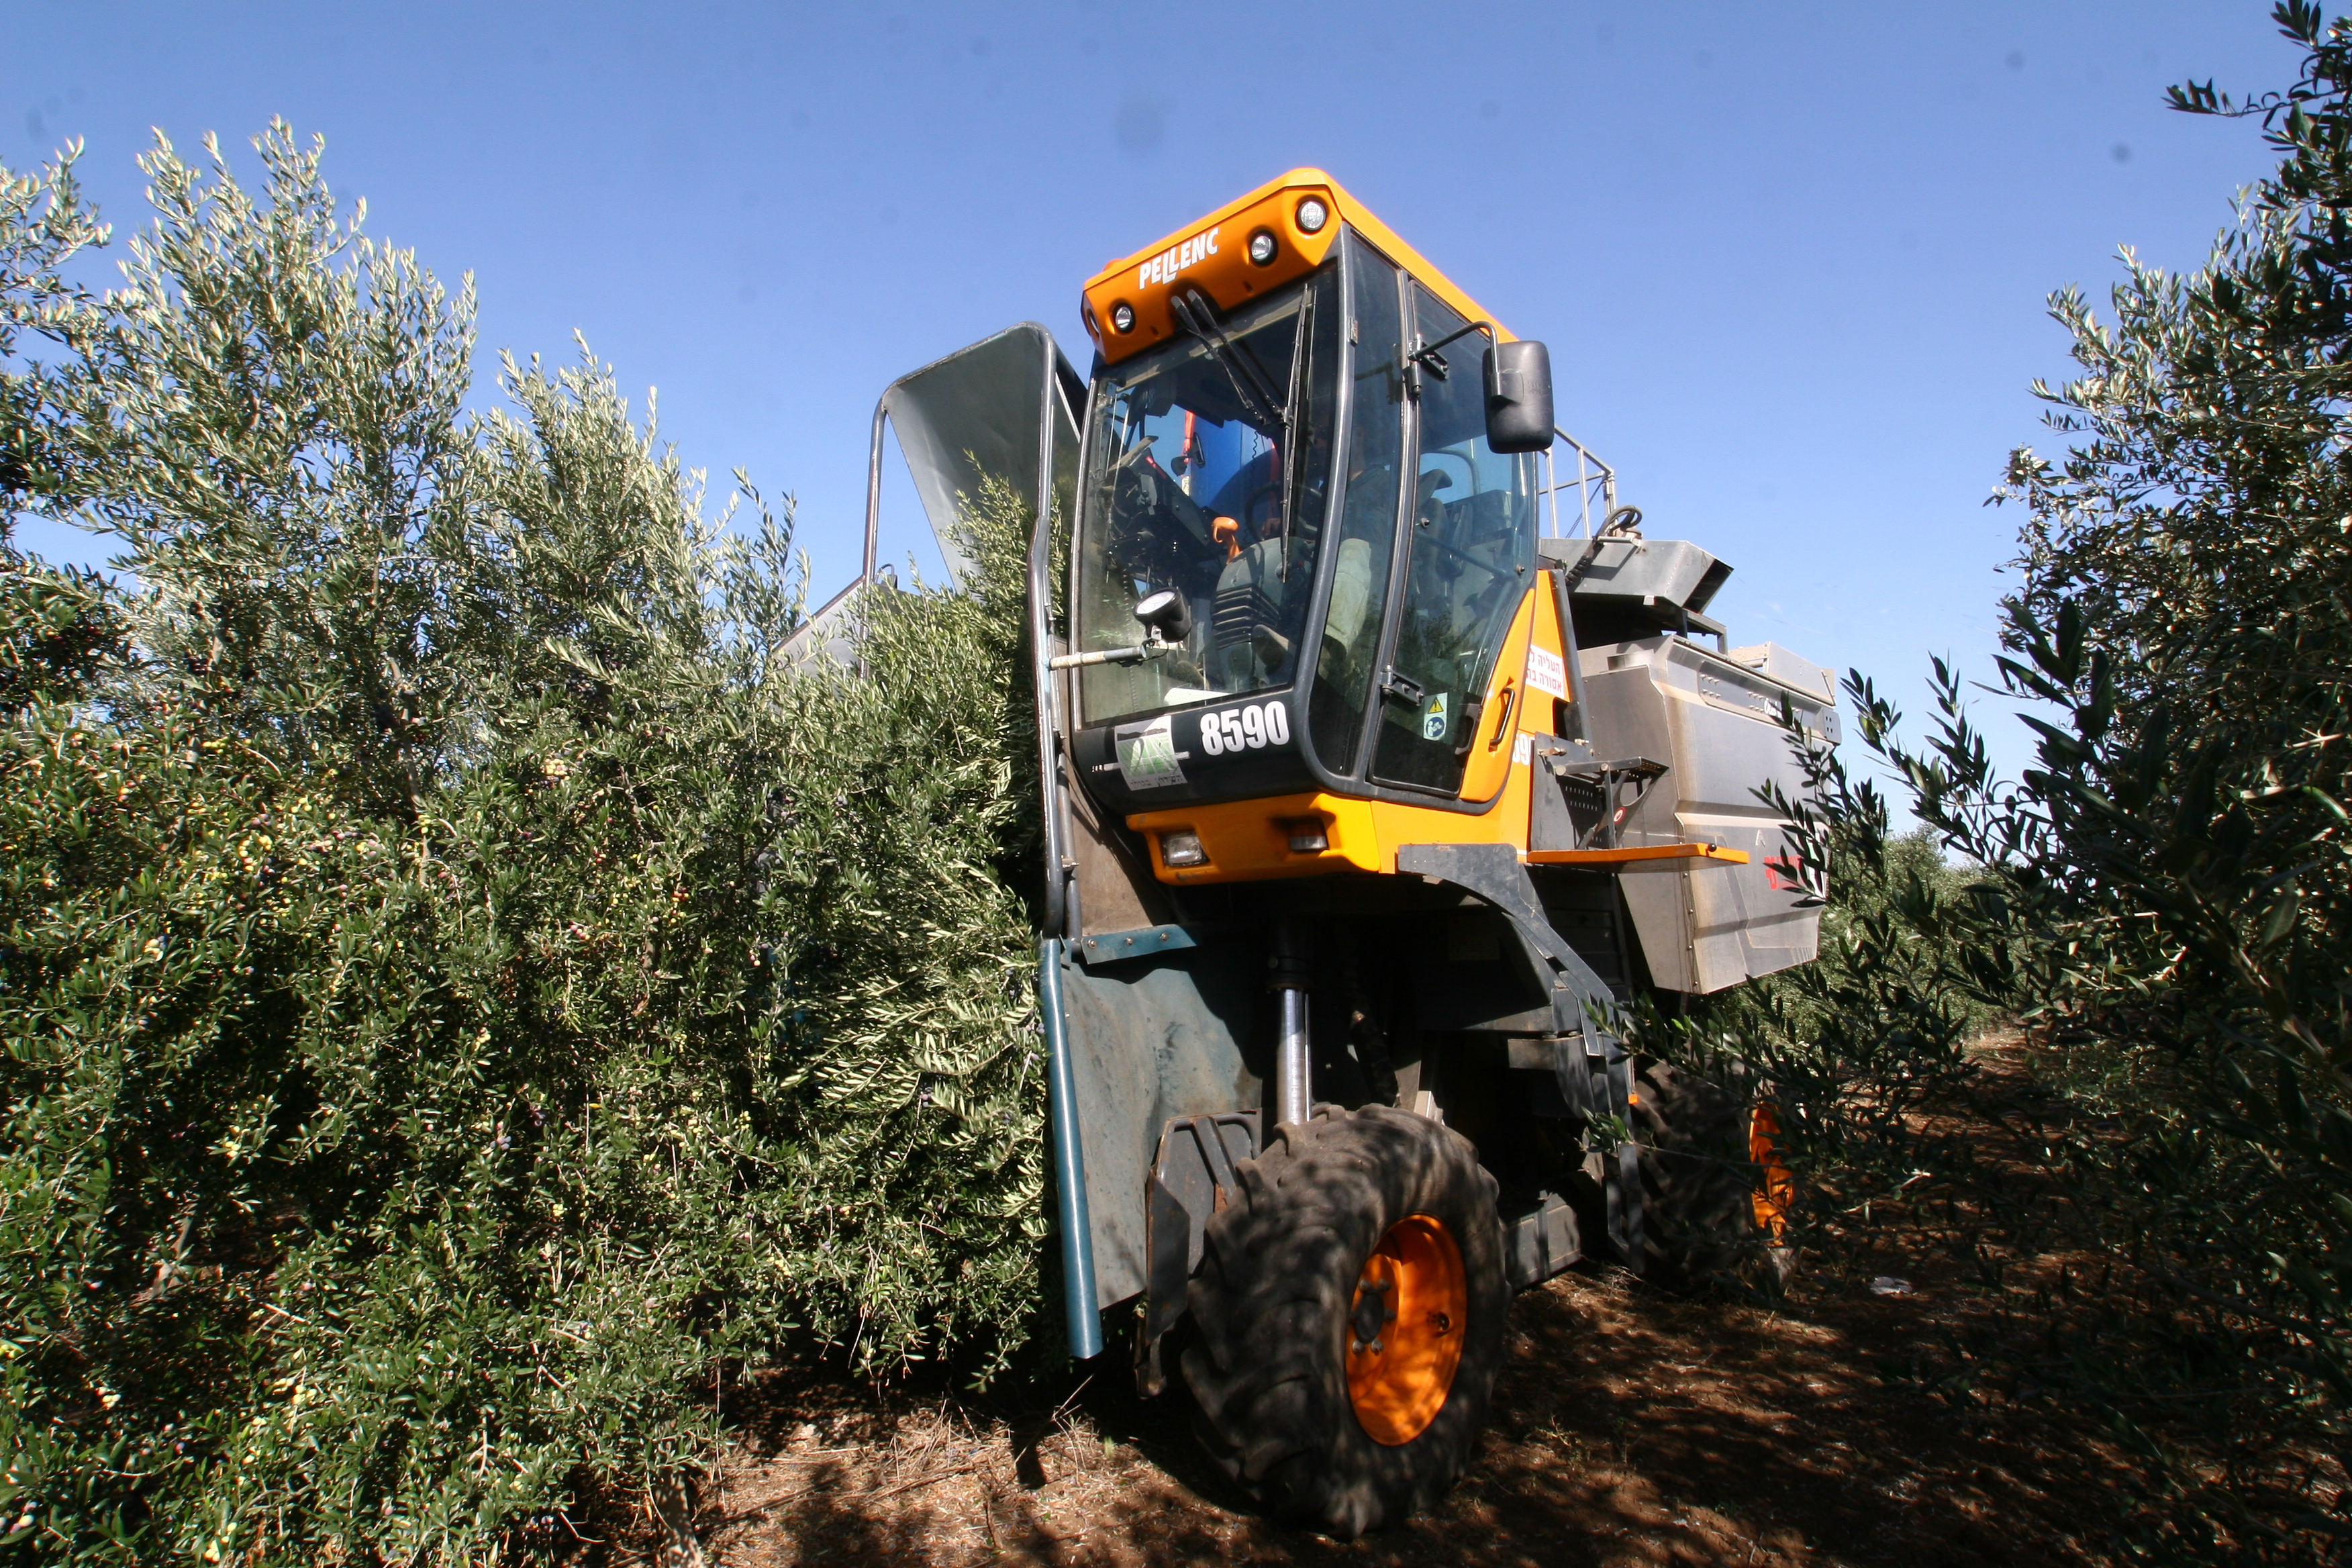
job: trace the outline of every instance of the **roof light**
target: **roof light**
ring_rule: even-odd
[[[1277,242],[1272,231],[1262,228],[1252,233],[1248,239],[1247,253],[1252,263],[1261,266],[1267,266],[1274,260],[1277,251]]]
[[[1189,829],[1176,829],[1162,835],[1160,840],[1161,856],[1165,864],[1171,868],[1186,868],[1207,865],[1208,858],[1197,833]]]
[[[1309,196],[1300,202],[1296,210],[1296,220],[1300,231],[1310,235],[1319,232],[1328,220],[1328,211],[1325,203],[1318,197]]]
[[[1110,321],[1115,331],[1122,334],[1131,332],[1136,323],[1135,312],[1130,305],[1122,301],[1114,304],[1110,310]]]

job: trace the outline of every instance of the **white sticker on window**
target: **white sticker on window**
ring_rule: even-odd
[[[1441,692],[1430,697],[1423,720],[1422,734],[1424,740],[1444,742],[1447,734],[1448,693]]]
[[[1560,655],[1538,647],[1531,647],[1528,653],[1527,680],[1528,687],[1565,700],[1569,696],[1564,662]]]
[[[1173,747],[1170,717],[1163,715],[1146,722],[1122,726],[1115,731],[1115,750],[1124,782],[1131,791],[1184,784],[1186,780]]]

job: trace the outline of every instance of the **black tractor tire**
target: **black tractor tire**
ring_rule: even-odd
[[[1305,1124],[1278,1126],[1262,1155],[1238,1165],[1239,1190],[1206,1226],[1203,1261],[1188,1288],[1192,1336],[1181,1363],[1195,1404],[1195,1430],[1210,1457],[1274,1517],[1346,1539],[1402,1520],[1435,1501],[1460,1476],[1486,1424],[1503,1353],[1508,1302],[1495,1182],[1465,1139],[1431,1120],[1377,1105],[1351,1112],[1324,1105]],[[1392,1226],[1412,1215],[1436,1219],[1453,1237],[1462,1258],[1467,1310],[1459,1360],[1438,1412],[1411,1440],[1391,1447],[1370,1436],[1351,1402],[1348,1372],[1351,1306],[1366,1262]]]
[[[1653,1058],[1637,1058],[1631,1122],[1639,1148],[1643,1193],[1643,1276],[1672,1289],[1689,1289],[1712,1281],[1731,1281],[1768,1291],[1777,1289],[1790,1269],[1792,1254],[1759,1218],[1756,1201],[1764,1173],[1750,1158],[1749,1135],[1753,1100]]]

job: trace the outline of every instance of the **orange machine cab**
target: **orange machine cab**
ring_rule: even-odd
[[[1324,173],[1302,168],[1283,176],[1104,270],[1086,284],[1082,315],[1099,353],[1086,419],[1070,587],[1073,650],[1115,656],[1076,672],[1071,750],[1085,787],[1148,840],[1157,877],[1170,883],[1231,882],[1346,871],[1394,872],[1401,844],[1528,843],[1530,735],[1552,735],[1570,699],[1559,610],[1535,554],[1543,488],[1537,457],[1495,453],[1485,437],[1487,350],[1511,334]]]

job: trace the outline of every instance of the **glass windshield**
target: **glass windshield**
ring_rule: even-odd
[[[1405,598],[1391,663],[1406,701],[1388,700],[1373,762],[1374,777],[1450,793],[1459,789],[1502,641],[1531,580],[1537,489],[1535,457],[1496,455],[1486,439],[1482,356],[1491,342],[1482,331],[1456,340],[1424,372],[1419,401],[1419,445]],[[1413,285],[1415,327],[1423,342],[1435,342],[1469,324],[1417,284]]]
[[[1353,386],[1333,581],[1310,704],[1310,728],[1317,756],[1333,773],[1347,774],[1354,768],[1383,624],[1391,572],[1402,454],[1402,326],[1398,272],[1390,263],[1360,245],[1349,245]]]
[[[1106,371],[1097,392],[1079,533],[1075,650],[1134,647],[1146,639],[1131,611],[1140,599],[1166,588],[1181,593],[1190,607],[1191,632],[1171,653],[1139,663],[1090,666],[1081,671],[1081,710],[1086,724],[1287,684],[1294,676],[1314,574],[1328,459],[1330,383],[1337,368],[1336,310],[1318,310],[1322,276],[1283,296],[1238,311],[1198,336]]]

